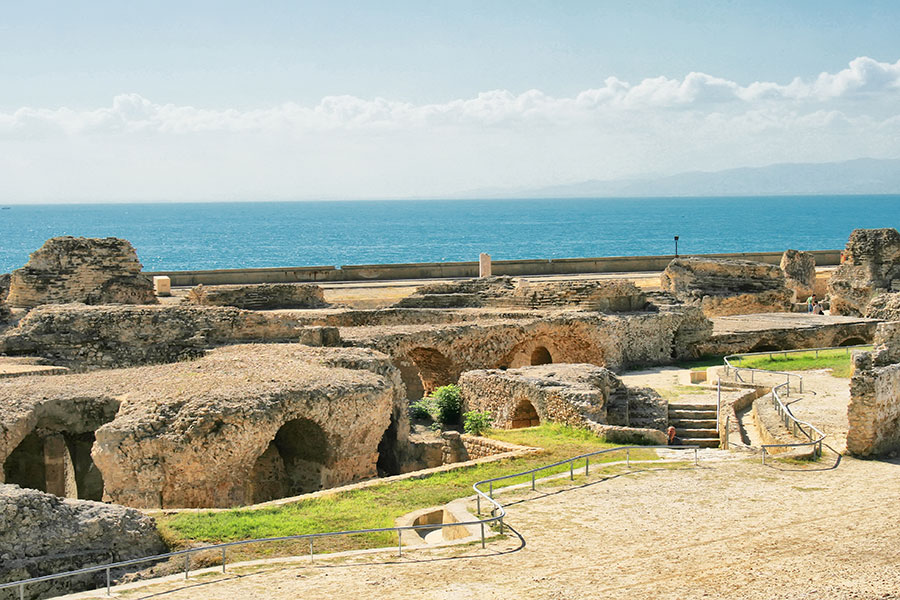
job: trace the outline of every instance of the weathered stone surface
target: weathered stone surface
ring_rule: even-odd
[[[290,283],[278,283],[274,284],[196,286],[184,300],[185,303],[218,306],[228,306],[251,310],[286,309],[298,308],[302,309],[327,307],[322,287],[312,284]]]
[[[33,355],[53,359],[65,365],[83,368],[127,366],[181,360],[198,356],[206,349],[221,344],[254,341],[296,341],[304,336],[317,345],[340,343],[333,330],[309,333],[290,315],[274,313],[260,313],[227,307],[175,306],[90,306],[72,304],[37,307],[28,313],[16,326],[0,335],[0,352],[12,355]]]
[[[141,266],[134,248],[128,241],[116,238],[77,238],[66,236],[49,239],[40,249],[32,253],[27,264],[11,273],[10,290],[6,301],[13,307],[31,308],[43,304],[58,304],[76,302],[91,304],[153,304],[157,302],[151,282],[148,277],[141,275]]]
[[[633,282],[626,280],[604,280],[554,281],[540,282],[517,279],[505,276],[437,283],[422,286],[412,295],[400,301],[396,306],[402,308],[460,308],[464,307],[481,308],[487,307],[532,309],[547,308],[568,308],[605,312],[619,312],[638,311],[646,308],[647,302],[645,295]]]
[[[6,299],[9,292],[10,282],[11,276],[9,273],[0,274],[0,302],[4,302]]]
[[[861,316],[866,313],[866,307],[875,296],[881,293],[900,290],[900,234],[896,229],[885,228],[881,229],[857,229],[852,232],[844,252],[844,262],[835,271],[828,283],[832,314]]]
[[[555,364],[504,370],[476,370],[463,373],[459,380],[465,410],[489,411],[496,427],[515,428],[535,426],[543,422],[557,422],[577,427],[590,428],[601,425],[612,425],[621,428],[640,428],[662,430],[667,426],[667,402],[649,388],[629,389],[610,370],[588,364]],[[631,432],[636,438],[642,435]]]
[[[0,485],[0,582],[8,582],[100,564],[154,555],[167,551],[152,519],[133,509],[94,502],[63,499],[53,495],[12,485]],[[37,598],[105,585],[105,572],[35,584],[26,587],[26,598]],[[0,594],[2,598],[18,598],[18,590],[3,590]],[[138,569],[148,567],[148,563],[134,567]],[[113,577],[121,575],[113,571]]]
[[[873,351],[854,353],[854,370],[850,384],[851,397],[848,409],[849,430],[847,436],[847,448],[850,453],[860,456],[874,456],[900,451],[900,322],[879,323],[875,338]]]
[[[788,288],[794,291],[794,301],[804,300],[814,293],[814,289],[816,277],[815,266],[815,257],[811,253],[790,249],[784,252],[780,265],[785,277],[785,283]]]
[[[900,293],[896,292],[880,293],[874,297],[865,308],[865,315],[867,318],[880,319],[886,321],[896,321],[900,320]]]
[[[700,306],[707,317],[766,312],[789,311],[794,293],[785,286],[785,278],[780,268],[773,265],[740,260],[697,258],[675,258],[661,275],[661,285],[664,290],[673,294],[679,301]]]
[[[239,505],[287,496],[375,476],[381,460],[402,462],[409,428],[406,403],[399,375],[386,356],[365,349],[311,348],[294,343],[222,347],[195,361],[81,374],[13,379],[0,386],[0,459],[5,479],[40,489],[35,473],[45,462],[46,438],[57,435],[76,440],[90,439],[86,461],[83,453],[72,456],[76,481],[94,465],[102,475],[102,499],[137,507],[198,507]]]

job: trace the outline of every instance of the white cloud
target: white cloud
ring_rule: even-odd
[[[632,84],[610,76],[601,86],[567,97],[554,97],[535,89],[516,94],[506,90],[487,91],[470,98],[420,105],[380,98],[329,95],[312,107],[291,103],[249,110],[202,108],[158,103],[134,93],[116,96],[110,106],[93,109],[25,107],[0,115],[0,200],[119,197],[141,199],[241,196],[271,197],[434,195],[473,187],[538,185],[592,178],[611,178],[641,173],[751,166],[783,161],[840,160],[869,155],[900,156],[900,62],[886,63],[860,56],[840,71],[788,83],[754,82],[747,85],[701,73],[691,73],[680,79],[655,77]]]

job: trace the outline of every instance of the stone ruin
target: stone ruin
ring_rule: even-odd
[[[218,306],[229,306],[249,310],[292,309],[310,309],[327,307],[322,287],[312,284],[288,283],[268,284],[195,286],[182,301],[187,304]]]
[[[380,465],[389,471],[403,460],[408,429],[407,403],[398,372],[385,355],[363,349],[311,348],[295,344],[227,346],[194,361],[83,374],[17,378],[0,385],[0,458],[5,482],[71,497],[114,502],[136,507],[224,507],[244,505],[312,491],[375,476]]]
[[[565,307],[582,310],[608,312],[627,312],[644,310],[647,305],[646,296],[632,281],[623,280],[543,281],[539,282],[522,280],[506,276],[499,276],[476,279],[434,283],[419,287],[414,294],[394,305],[399,308],[506,308],[539,309]]]
[[[128,241],[116,238],[93,239],[64,236],[50,239],[39,249],[33,253],[25,266],[12,272],[7,302],[11,307],[32,308],[42,304],[59,304],[77,302],[88,304],[155,304],[157,300],[154,294],[152,282],[141,274],[141,264],[133,247]]]
[[[876,331],[873,350],[869,352],[856,352],[853,357],[853,372],[850,385],[851,397],[848,409],[849,428],[847,438],[847,448],[850,453],[859,456],[876,456],[900,451],[900,321],[879,323]]]
[[[814,254],[802,251],[789,249],[784,252],[780,263],[780,267],[785,277],[785,285],[794,292],[793,302],[803,302],[815,292],[816,273],[815,268],[816,264]]]
[[[85,566],[152,556],[167,551],[152,519],[137,510],[114,505],[68,499],[35,490],[0,484],[0,582],[9,582],[81,568]],[[31,584],[26,589],[27,597],[34,598],[61,595],[81,589],[106,585],[105,572]],[[0,591],[0,597],[19,598],[15,589]],[[112,575],[117,578],[121,573],[113,571]]]
[[[757,313],[790,311],[794,292],[786,287],[785,276],[779,267],[762,263],[741,260],[688,257],[673,259],[661,275],[661,287],[682,302],[699,306],[707,317]]]
[[[896,229],[885,228],[881,229],[857,229],[852,232],[843,254],[843,262],[833,274],[828,283],[832,314],[841,315],[862,316],[867,315],[869,303],[880,294],[900,291],[900,234]]]
[[[667,438],[663,432],[668,422],[667,402],[650,388],[629,388],[608,369],[588,364],[553,364],[505,370],[474,370],[463,373],[459,380],[464,409],[490,412],[495,427],[510,429],[535,426],[545,422],[557,422],[591,430],[616,443],[642,443],[665,444]]]

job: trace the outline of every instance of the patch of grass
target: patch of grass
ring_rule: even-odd
[[[852,350],[849,352],[843,349],[820,350],[817,357],[815,352],[792,353],[785,355],[774,352],[770,355],[762,355],[740,359],[733,365],[738,366],[781,371],[797,371],[821,369],[831,369],[831,373],[834,377],[849,378],[851,373],[852,363]]]
[[[615,446],[587,431],[555,424],[548,424],[532,428],[489,432],[488,436],[503,441],[542,448],[542,452],[527,456],[467,467],[417,478],[386,483],[368,488],[341,492],[270,508],[255,510],[236,509],[217,512],[188,512],[157,517],[158,528],[173,548],[182,548],[201,543],[212,543],[335,531],[392,527],[398,517],[417,509],[440,505],[471,494],[474,482],[534,468],[585,453]],[[316,552],[330,552],[348,549],[390,546],[396,543],[396,536],[389,532],[322,538],[315,541]],[[229,550],[229,561],[309,552],[309,541],[301,540],[241,546]],[[630,452],[633,460],[651,460],[658,457],[653,449],[637,449]],[[591,464],[622,460],[625,453],[613,452],[591,458]],[[567,465],[542,472],[540,477],[567,470]],[[507,480],[504,485],[530,481],[530,476]]]
[[[663,398],[667,400],[671,400],[679,398],[680,396],[694,394],[703,393],[703,390],[695,386],[677,384],[675,385],[663,388],[657,388],[656,390],[660,395]]]

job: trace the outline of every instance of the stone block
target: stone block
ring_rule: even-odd
[[[479,278],[491,277],[492,273],[491,257],[490,254],[481,253],[479,257]]]
[[[171,279],[167,276],[154,276],[153,279],[154,291],[157,296],[171,296]]]

